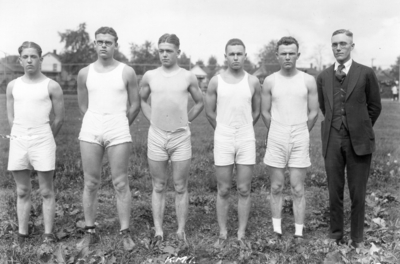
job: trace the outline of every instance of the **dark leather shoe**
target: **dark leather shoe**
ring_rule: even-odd
[[[357,242],[353,241],[352,240],[351,245],[353,248],[358,248],[362,247],[363,243],[361,242]]]

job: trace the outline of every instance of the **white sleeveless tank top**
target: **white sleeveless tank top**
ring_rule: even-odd
[[[50,80],[51,79],[47,78],[40,82],[32,84],[23,82],[22,77],[17,78],[13,88],[12,94],[14,99],[14,118],[13,125],[17,125],[22,126],[28,128],[36,128],[44,125],[49,124],[49,116],[52,108],[52,104],[49,93],[48,88]]]
[[[219,74],[218,77],[217,100],[217,118],[216,116],[217,125],[220,124],[231,127],[238,128],[251,124],[252,124],[253,120],[252,115],[252,96],[251,91],[249,85],[248,77],[248,73],[246,72],[244,77],[239,83],[235,84],[230,84],[225,82]]]
[[[126,113],[127,108],[128,98],[126,87],[122,77],[122,75],[125,64],[120,63],[116,68],[109,72],[101,73],[95,71],[93,64],[90,64],[86,83],[88,91],[88,111],[99,114],[117,114]]]
[[[274,73],[274,85],[271,91],[272,96],[271,117],[273,120],[286,125],[294,125],[307,122],[308,118],[308,90],[306,84],[305,86],[304,72],[300,71],[294,77],[284,77],[278,72]]]

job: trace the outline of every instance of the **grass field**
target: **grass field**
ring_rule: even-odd
[[[321,153],[320,126],[322,115],[311,133],[311,166],[307,173],[306,186],[307,211],[305,232],[306,240],[302,246],[295,248],[292,239],[294,226],[289,187],[286,183],[283,223],[284,243],[277,244],[271,239],[272,227],[269,205],[269,173],[261,162],[265,151],[264,143],[265,133],[264,125],[260,119],[255,128],[257,143],[257,158],[252,185],[252,209],[249,220],[247,236],[253,242],[250,250],[240,250],[234,243],[237,226],[237,199],[234,187],[231,192],[231,207],[228,225],[231,246],[223,251],[216,251],[212,246],[217,238],[218,230],[215,208],[216,193],[217,189],[213,164],[213,131],[203,113],[191,124],[193,152],[189,183],[190,199],[189,218],[186,231],[190,246],[185,252],[180,252],[179,256],[191,257],[193,263],[400,263],[400,168],[400,104],[384,100],[382,113],[375,126],[377,149],[373,157],[372,168],[368,186],[365,249],[356,251],[345,245],[339,247],[331,244],[326,238],[328,223],[328,198],[325,173]],[[146,141],[149,124],[141,113],[130,128],[133,141],[129,169],[129,177],[133,198],[131,228],[137,247],[133,252],[124,253],[117,239],[119,227],[109,166],[106,157],[104,161],[97,220],[102,242],[90,251],[77,252],[74,245],[82,236],[82,224],[83,216],[81,198],[83,187],[83,173],[81,167],[78,137],[81,121],[75,95],[65,95],[66,119],[60,133],[57,137],[57,162],[55,179],[56,203],[55,233],[62,239],[54,252],[54,263],[129,263],[166,263],[165,258],[174,256],[174,246],[168,239],[176,229],[173,186],[170,180],[164,220],[165,241],[161,250],[157,251],[146,249],[152,234],[151,195],[151,180],[148,169],[146,153]],[[29,244],[21,248],[13,243],[13,235],[17,230],[15,185],[11,175],[6,169],[7,165],[9,142],[0,138],[0,263],[40,263],[38,246],[42,232],[41,199],[37,192],[38,182],[33,172],[32,181],[35,190],[32,194],[33,203],[30,222],[32,237]],[[8,134],[10,130],[7,121],[5,96],[0,94],[0,134]],[[346,190],[345,197],[346,227],[349,227],[349,198]],[[186,263],[175,258],[166,261],[170,263]]]

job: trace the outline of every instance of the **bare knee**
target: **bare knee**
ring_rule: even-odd
[[[18,199],[24,199],[22,200],[28,199],[30,198],[31,190],[29,187],[22,186],[18,186],[17,189],[17,193]]]
[[[85,179],[85,189],[90,192],[97,192],[100,187],[100,180],[95,178],[90,178],[92,179]]]
[[[294,186],[291,187],[291,191],[295,199],[296,198],[303,198],[304,196],[304,189],[303,185],[299,185],[301,184]]]
[[[166,183],[168,182],[164,181],[156,181],[158,182],[153,182],[153,191],[157,193],[164,193],[166,189]]]
[[[48,199],[52,199],[54,196],[54,190],[51,188],[47,188],[41,187],[40,189],[40,193],[43,199],[47,200]]]
[[[282,193],[283,189],[283,184],[281,183],[272,183],[271,186],[271,194],[274,195],[278,195]]]
[[[126,179],[125,178],[120,180],[115,180],[113,181],[114,189],[115,189],[117,193],[123,193],[127,191],[129,187],[129,185]]]
[[[250,187],[246,185],[242,185],[244,186],[238,186],[237,189],[238,193],[240,197],[246,198],[250,196]]]
[[[186,193],[187,191],[187,185],[185,184],[174,184],[174,186],[176,194],[180,195]]]
[[[225,199],[228,198],[229,194],[230,187],[227,185],[219,185],[218,188],[218,196]]]

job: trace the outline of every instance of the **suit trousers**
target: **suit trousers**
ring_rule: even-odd
[[[330,208],[330,232],[329,237],[333,239],[341,239],[344,234],[344,222],[343,201],[345,181],[345,167],[347,172],[347,180],[351,202],[351,240],[358,243],[363,241],[364,222],[365,214],[365,202],[366,188],[369,175],[372,154],[359,156],[354,152],[348,130],[342,125],[339,131],[331,126],[325,161],[325,166],[328,180],[328,184]]]

